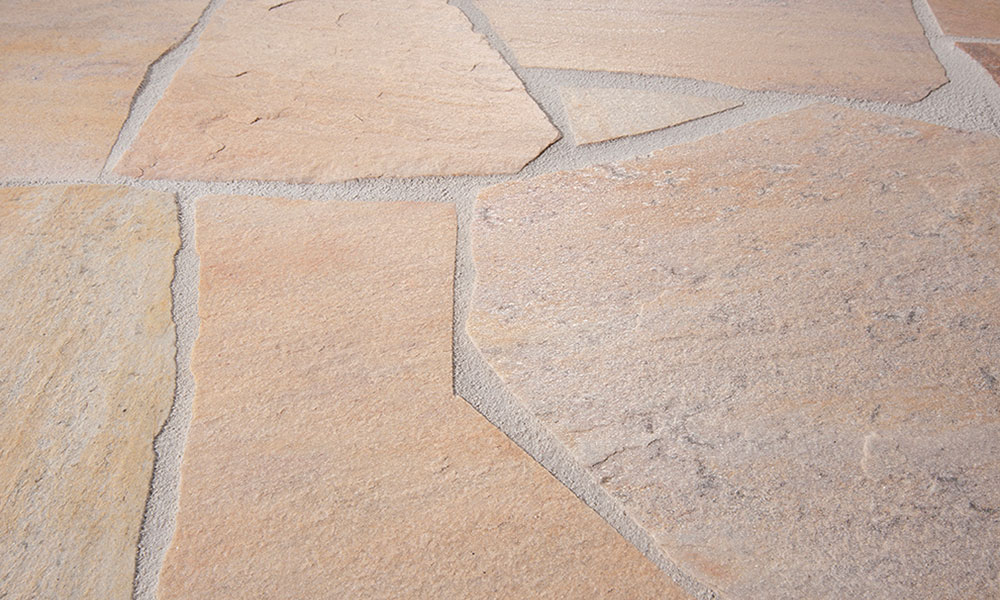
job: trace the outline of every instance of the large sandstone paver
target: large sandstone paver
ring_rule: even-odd
[[[559,136],[556,130],[526,92],[521,82],[458,9],[441,0],[344,1],[340,2],[252,0],[226,3],[217,11],[199,41],[199,47],[175,77],[117,170],[134,177],[215,180],[250,179],[325,182],[365,177],[476,174],[516,172]]]
[[[171,312],[170,286],[179,238],[175,204],[169,194],[112,186],[55,186],[0,189],[0,378],[0,596],[7,600],[47,599],[126,600],[131,597],[139,530],[150,482],[153,459],[153,438],[165,419],[173,397],[175,340]]]
[[[1000,38],[1000,1],[994,0],[928,0],[930,6],[944,33],[948,35],[987,38]]]
[[[452,205],[417,203],[321,203],[253,198],[211,197],[198,201],[197,241],[202,271],[199,305],[201,329],[192,360],[197,390],[183,466],[177,531],[160,579],[159,598],[538,598],[686,598],[631,545],[470,406],[452,393],[452,285],[456,223]]]
[[[593,143],[662,129],[741,106],[740,102],[707,97],[629,89],[603,88],[560,88],[560,96],[567,113],[574,140],[577,145]]]
[[[903,103],[917,101],[948,80],[927,41],[909,0],[805,0],[797,2],[709,0],[615,0],[556,0],[540,3],[529,0],[482,0],[479,4],[503,40],[512,48],[521,66],[628,72],[709,80],[747,89],[784,91]]]
[[[955,44],[982,65],[998,84],[1000,84],[1000,44],[970,43],[959,42]]]
[[[985,598],[999,595],[996,548],[1000,547],[1000,192],[1000,140],[844,108],[815,106],[752,124],[635,160],[500,185],[481,192],[472,234],[477,280],[468,326],[472,338],[512,391],[535,413],[682,568],[732,598]]]
[[[194,26],[208,0],[147,0],[143,2],[115,2],[107,0],[5,0],[0,11],[0,178],[57,180],[95,178],[101,171],[128,113],[131,101],[150,64],[180,40]]]

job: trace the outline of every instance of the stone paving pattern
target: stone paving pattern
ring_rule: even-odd
[[[661,598],[690,600],[1000,598],[1000,311],[1000,5],[994,0],[802,0],[615,0],[410,0],[321,2],[314,0],[8,0],[0,13],[0,598],[6,600],[226,598]]]

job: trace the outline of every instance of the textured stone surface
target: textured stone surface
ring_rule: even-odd
[[[256,0],[226,3],[217,11],[199,41],[199,47],[176,76],[117,170],[135,177],[223,180],[252,179],[322,182],[365,177],[500,173],[517,171],[559,136],[516,76],[457,9],[440,0],[370,2],[358,0],[331,3],[297,0],[283,3]]]
[[[1000,83],[1000,44],[968,43],[959,42],[956,45],[967,53],[984,67],[999,85]]]
[[[996,0],[927,0],[944,33],[948,35],[989,38],[1000,38],[1000,1]]]
[[[652,2],[645,0],[555,0],[541,4],[530,0],[482,0],[479,4],[522,66],[629,72],[710,80],[746,89],[775,90],[897,102],[914,102],[948,80],[930,47],[908,0],[805,0],[795,3],[754,0],[734,4],[729,0],[668,0]]]
[[[170,293],[174,255],[179,245],[175,204],[169,194],[112,186],[53,186],[0,189],[0,377],[0,597],[11,600],[68,598],[102,600],[128,600],[131,596],[139,529],[150,483],[153,458],[152,442],[169,410],[174,390],[174,339]]]
[[[199,306],[201,329],[192,363],[197,383],[193,418],[183,464],[178,528],[161,577],[159,598],[489,598],[684,598],[648,560],[464,401],[452,395],[452,280],[454,267],[455,215],[451,205],[410,203],[324,203],[211,196],[198,202],[197,227],[202,276]]]
[[[478,277],[468,328],[480,349],[511,389],[643,525],[681,567],[733,598],[985,598],[999,595],[996,548],[1000,547],[1000,182],[1000,140],[849,109],[817,106],[768,119],[630,162],[547,175],[482,191],[472,235]]]
[[[661,129],[741,106],[740,102],[688,95],[629,89],[599,88],[560,88],[560,95],[569,119],[574,141],[578,145],[598,142]]]
[[[71,179],[92,178],[98,176],[127,116],[133,96],[150,64],[177,42],[193,27],[208,0],[146,0],[142,2],[115,2],[107,0],[4,0],[0,13],[0,177],[30,179]]]

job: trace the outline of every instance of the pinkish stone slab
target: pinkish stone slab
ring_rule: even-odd
[[[1000,38],[1000,1],[996,0],[927,0],[944,33],[948,35],[987,38]]]
[[[982,65],[985,70],[989,73],[998,84],[1000,84],[1000,44],[968,43],[960,42],[955,44]]]

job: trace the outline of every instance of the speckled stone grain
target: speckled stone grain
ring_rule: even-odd
[[[994,138],[851,109],[816,105],[654,153],[649,157],[498,185],[481,192],[472,233],[477,279],[467,330],[506,384],[647,531],[678,566],[729,598],[788,598],[948,599],[997,597],[1000,536],[1000,169],[1000,142]]]
[[[153,462],[153,440],[171,407],[175,377],[175,343],[170,291],[174,255],[180,245],[176,209],[170,194],[113,186],[84,185],[0,189],[0,381],[0,596],[6,600],[128,600],[131,596],[140,524],[149,489]]]
[[[928,0],[932,11],[943,31],[947,35],[987,38],[1000,38],[1000,0]]]

